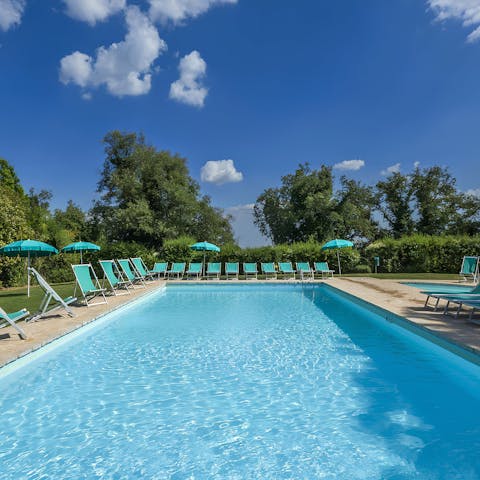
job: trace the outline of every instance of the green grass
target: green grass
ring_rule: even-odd
[[[429,273],[380,273],[376,274],[372,273],[360,273],[356,274],[345,274],[341,277],[367,277],[383,279],[393,279],[422,280],[459,280],[460,278],[458,274]]]
[[[29,298],[27,296],[27,288],[25,287],[12,288],[0,290],[0,305],[6,312],[13,312],[25,308],[31,312],[35,312],[39,307],[44,295],[43,289],[36,285],[31,287],[31,294]],[[56,292],[63,298],[73,295],[75,283],[64,283],[52,285]]]

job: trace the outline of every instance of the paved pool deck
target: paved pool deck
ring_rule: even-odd
[[[457,319],[442,314],[442,309],[436,312],[424,308],[425,296],[421,294],[419,289],[401,284],[402,280],[392,280],[358,277],[337,277],[324,281],[329,285],[382,309],[404,318],[434,335],[480,355],[480,326],[469,322],[465,312]],[[130,295],[108,296],[108,304],[87,307],[83,306],[74,306],[75,318],[58,313],[39,321],[30,323],[19,322],[29,338],[23,341],[12,327],[8,327],[0,329],[0,367],[17,359],[70,332],[75,330],[116,309],[164,286],[166,281],[160,280],[147,285],[147,289],[137,288]],[[234,281],[221,281],[221,283],[230,284],[237,283]],[[257,283],[254,279],[240,283]],[[267,283],[278,283],[278,280],[272,280]],[[456,283],[439,281],[431,283]],[[188,283],[184,281],[168,283]],[[480,313],[475,317],[480,320]],[[314,283],[322,283],[321,279]]]

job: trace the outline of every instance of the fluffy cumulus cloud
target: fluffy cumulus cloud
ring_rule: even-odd
[[[461,21],[464,26],[472,29],[467,38],[470,43],[480,39],[480,0],[428,0],[428,4],[435,14],[437,19],[441,21],[452,19]]]
[[[66,14],[77,20],[84,21],[92,25],[99,21],[104,21],[110,16],[122,11],[126,6],[126,0],[62,0],[66,6]]]
[[[153,21],[158,21],[165,23],[170,21],[174,23],[180,23],[188,18],[195,17],[203,13],[213,6],[224,4],[233,4],[237,3],[237,0],[149,0],[150,6],[150,16]]]
[[[140,95],[148,93],[151,87],[151,72],[153,63],[166,48],[166,44],[159,36],[157,31],[148,18],[135,5],[127,8],[125,14],[128,33],[122,42],[112,44],[108,47],[100,47],[96,53],[96,58],[77,51],[63,58],[60,64],[60,80],[65,84],[72,83],[84,88],[91,88],[105,85],[108,91],[114,96],[135,95]]]
[[[171,84],[169,98],[185,104],[201,108],[204,104],[205,99],[209,91],[202,85],[202,81],[205,76],[207,65],[198,52],[194,50],[189,54],[185,56],[180,60],[179,65],[180,78]]]
[[[401,164],[399,163],[397,163],[393,165],[388,167],[384,170],[381,171],[381,175],[385,175],[383,176],[389,175],[395,173],[399,173],[400,171]]]
[[[228,160],[208,161],[205,164],[201,169],[201,180],[204,182],[213,183],[219,185],[230,183],[239,182],[243,180],[243,174],[236,170],[233,160],[229,159]]]
[[[15,26],[21,24],[21,19],[25,6],[25,0],[0,0],[0,30],[6,31]]]
[[[363,167],[366,163],[362,160],[358,159],[354,160],[345,160],[341,162],[335,164],[333,167],[335,169],[347,171],[356,171]]]

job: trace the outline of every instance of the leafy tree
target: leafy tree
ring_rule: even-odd
[[[35,239],[48,242],[51,238],[51,227],[52,229],[51,220],[52,218],[50,210],[50,202],[52,195],[50,191],[42,190],[37,193],[32,187],[27,195],[28,207],[28,221],[33,231]]]
[[[340,179],[341,189],[336,193],[337,203],[335,210],[336,226],[336,236],[353,240],[357,239],[372,239],[378,237],[379,233],[378,221],[374,220],[372,214],[376,205],[376,198],[375,193],[372,187],[364,185],[343,175]]]
[[[132,133],[126,134],[114,131],[107,134],[104,139],[106,157],[98,188],[101,198],[91,211],[92,221],[97,223],[96,234],[109,240],[134,241],[156,248],[160,247],[165,239],[186,235],[221,243],[234,240],[229,220],[220,210],[213,207],[209,198],[200,194],[200,187],[190,176],[185,159],[165,151],[158,151],[145,143],[143,136]]]
[[[382,214],[391,232],[396,239],[404,235],[410,235],[414,230],[415,223],[413,217],[413,206],[412,208],[413,193],[409,177],[396,171],[385,180],[377,183],[377,208]]]
[[[258,198],[254,207],[254,222],[259,228],[262,234],[272,239],[275,244],[302,241],[306,241],[311,238],[322,241],[334,234],[335,204],[333,196],[333,180],[331,168],[322,165],[319,170],[312,170],[308,164],[301,164],[294,173],[282,177],[282,186],[278,188],[270,188],[264,191]]]

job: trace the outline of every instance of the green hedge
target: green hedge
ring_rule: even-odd
[[[480,236],[436,236],[414,235],[397,239],[384,239],[374,242],[365,249],[365,255],[373,265],[373,256],[380,256],[380,265],[379,272],[398,273],[459,273],[463,256],[468,255],[480,255]]]

